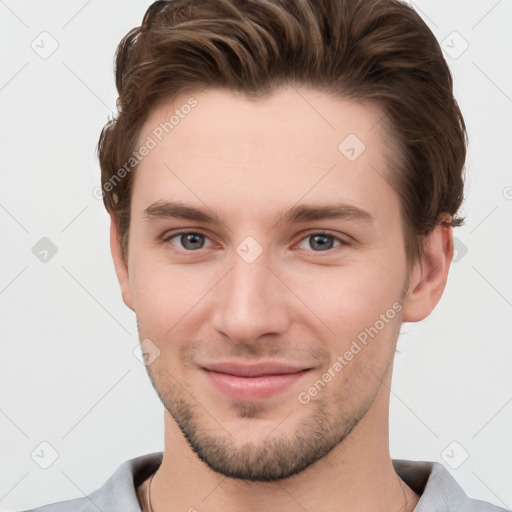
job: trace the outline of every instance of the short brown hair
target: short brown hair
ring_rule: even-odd
[[[453,227],[463,221],[455,217],[463,199],[463,169],[466,153],[466,132],[463,118],[453,95],[452,77],[435,36],[412,8],[396,0],[170,0],[155,2],[148,8],[141,26],[133,29],[120,42],[116,54],[116,78],[118,115],[107,123],[101,133],[98,146],[104,204],[109,212],[115,214],[119,226],[123,255],[127,257],[131,196],[134,166],[127,171],[126,164],[133,156],[141,129],[151,110],[163,102],[171,100],[183,93],[212,88],[244,93],[248,97],[257,98],[289,85],[310,87],[338,97],[370,102],[379,106],[388,120],[396,152],[390,174],[394,186],[401,197],[403,225],[408,262],[413,263],[421,256],[423,240],[446,214]]]

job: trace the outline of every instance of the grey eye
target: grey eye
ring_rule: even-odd
[[[321,234],[315,234],[317,235],[312,235],[308,237],[309,242],[312,249],[322,251],[331,249],[334,245],[334,237],[329,235]]]
[[[343,245],[343,241],[339,238],[333,235],[326,233],[314,233],[309,235],[302,239],[299,245],[300,249],[312,250],[316,252],[328,251],[332,249],[336,246]]]
[[[169,238],[170,242],[175,239],[179,239],[179,243],[184,249],[188,250],[192,250],[202,249],[205,243],[206,236],[199,233],[191,232],[186,233],[181,233]]]

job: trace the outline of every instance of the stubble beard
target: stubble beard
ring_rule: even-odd
[[[276,429],[257,442],[241,442],[210,415],[177,382],[170,382],[170,376],[166,374],[165,369],[152,369],[148,366],[148,373],[153,386],[166,410],[171,414],[193,452],[212,470],[226,477],[249,481],[266,482],[273,482],[297,475],[327,455],[348,436],[370,408],[376,395],[366,398],[365,402],[349,414],[343,411],[348,407],[343,403],[338,403],[336,409],[321,400],[300,406],[308,408],[308,415],[297,423],[292,433],[280,435],[280,421],[284,424],[288,423],[276,418]],[[238,402],[233,405],[238,417],[257,420],[261,410],[259,405],[247,402]],[[285,420],[293,420],[293,411]]]

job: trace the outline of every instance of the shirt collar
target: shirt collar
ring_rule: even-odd
[[[471,510],[488,510],[496,511],[505,510],[483,502],[469,499],[464,492],[444,466],[435,462],[414,461],[394,459],[393,464],[395,470],[401,479],[421,497],[413,512],[441,512]],[[136,489],[140,484],[158,469],[162,462],[163,452],[155,452],[131,459],[121,464],[112,476],[107,480],[103,486],[92,493],[89,498],[102,510],[113,510],[115,505],[115,509],[125,512],[140,512]]]

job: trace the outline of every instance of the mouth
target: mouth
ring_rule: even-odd
[[[312,369],[274,362],[264,362],[256,364],[242,364],[227,362],[203,365],[200,369],[215,389],[235,400],[250,401],[261,401],[283,392],[304,377]]]

